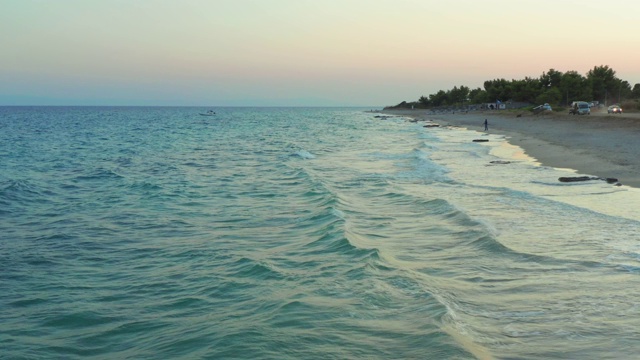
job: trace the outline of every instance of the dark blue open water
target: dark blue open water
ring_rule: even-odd
[[[640,192],[599,182],[563,184],[556,179],[571,172],[540,166],[499,136],[487,135],[488,143],[471,142],[481,134],[458,128],[426,128],[399,118],[380,120],[360,109],[293,108],[219,108],[215,117],[200,116],[201,108],[1,107],[0,118],[0,358],[15,359],[83,358],[128,359],[608,359],[634,358],[640,351]]]

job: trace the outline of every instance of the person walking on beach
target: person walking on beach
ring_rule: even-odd
[[[484,124],[485,131],[488,131],[488,121],[489,120],[485,119]]]

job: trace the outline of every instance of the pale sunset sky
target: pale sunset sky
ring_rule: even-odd
[[[537,77],[552,68],[563,72],[574,70],[584,75],[595,66],[607,65],[616,71],[617,76],[633,85],[640,82],[640,1],[622,0],[312,0],[0,0],[0,105],[142,105],[229,106],[367,106],[378,107],[416,100],[421,96],[463,85],[473,88],[481,87],[486,79]]]

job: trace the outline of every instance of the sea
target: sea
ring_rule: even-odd
[[[395,116],[386,118],[369,108],[212,108],[215,116],[203,116],[207,107],[0,107],[0,359],[633,359],[640,353],[640,190],[599,181],[560,183],[559,177],[589,175],[545,166],[498,134],[459,127],[425,127],[426,123]]]

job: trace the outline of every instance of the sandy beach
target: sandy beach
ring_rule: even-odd
[[[464,113],[430,114],[428,110],[384,110],[386,114],[407,116],[419,120],[431,120],[441,125],[463,126],[469,129],[484,132],[484,120],[488,119],[490,133],[505,135],[510,143],[521,147],[529,155],[545,166],[575,169],[579,174],[596,176],[604,178],[617,178],[621,184],[640,188],[640,114],[608,115],[605,110],[595,111],[590,115],[577,116],[564,113],[549,113],[534,115],[527,111],[518,112],[512,111],[479,111]]]

